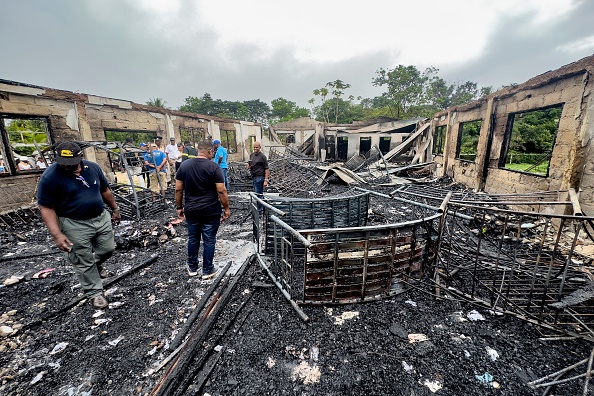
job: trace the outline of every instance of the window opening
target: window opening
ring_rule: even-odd
[[[199,142],[205,139],[206,137],[204,128],[200,127],[180,127],[180,133],[181,141],[184,142],[189,141],[194,145]]]
[[[464,161],[475,162],[477,154],[479,137],[482,124],[482,120],[477,120],[473,121],[465,122],[459,124],[458,143],[457,154],[456,158]]]
[[[446,125],[442,125],[435,128],[434,141],[433,153],[436,155],[443,155],[444,151],[446,132]]]
[[[221,141],[222,145],[226,148],[228,153],[230,154],[237,153],[237,149],[236,132],[235,130],[221,130]]]
[[[506,134],[501,156],[503,160],[500,167],[505,169],[533,174],[547,177],[549,169],[551,156],[555,141],[561,116],[563,105],[561,104],[552,107],[511,114],[508,119]]]
[[[2,141],[0,147],[0,175],[11,175],[38,172],[44,170],[51,161],[49,157],[43,158],[39,154],[51,145],[51,138],[47,118],[29,117],[0,116],[0,134]]]

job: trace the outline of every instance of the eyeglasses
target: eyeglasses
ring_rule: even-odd
[[[90,186],[86,181],[83,176],[77,176],[76,179],[77,180],[81,181],[85,187],[90,188]]]

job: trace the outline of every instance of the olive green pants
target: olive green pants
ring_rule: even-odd
[[[103,211],[102,214],[94,218],[86,220],[75,220],[63,217],[59,218],[60,229],[68,238],[73,244],[71,251],[66,254],[68,261],[72,264],[79,281],[86,297],[91,298],[101,294],[103,290],[102,281],[96,264],[101,264],[110,257],[115,249],[114,233],[112,228],[110,215],[107,211]]]

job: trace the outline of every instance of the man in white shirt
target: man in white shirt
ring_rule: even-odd
[[[165,148],[165,152],[167,156],[168,160],[169,175],[170,175],[172,185],[175,184],[175,177],[176,169],[175,164],[180,157],[181,159],[181,154],[175,141],[175,137],[170,137],[170,143]]]

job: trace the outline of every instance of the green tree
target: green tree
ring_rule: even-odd
[[[350,84],[346,83],[339,79],[326,83],[325,87],[313,90],[314,97],[309,102],[312,106],[312,112],[317,119],[329,123],[332,118],[335,123],[342,123],[350,117],[346,116],[352,109],[354,97],[351,94],[346,101],[342,97],[346,89],[351,88]],[[317,98],[318,103],[316,106],[316,99]]]
[[[280,97],[271,101],[272,108],[271,113],[271,117],[270,122],[273,123],[283,122],[301,117],[307,117],[310,115],[308,110],[306,108],[298,107],[296,103]]]
[[[271,116],[271,108],[267,103],[263,102],[259,99],[251,100],[242,102],[247,111],[247,120],[254,122],[258,122],[263,124],[267,124]]]
[[[428,68],[423,72],[419,71],[415,66],[408,66],[400,65],[393,69],[381,69],[377,71],[377,77],[372,80],[372,85],[380,87],[386,87],[386,91],[382,95],[386,100],[392,117],[398,119],[413,116],[409,110],[412,108],[426,104],[425,100],[428,89],[428,83],[433,76],[438,70],[434,68]]]
[[[152,98],[148,101],[147,100],[146,105],[155,107],[164,108],[168,108],[165,106],[167,102],[160,98]]]

